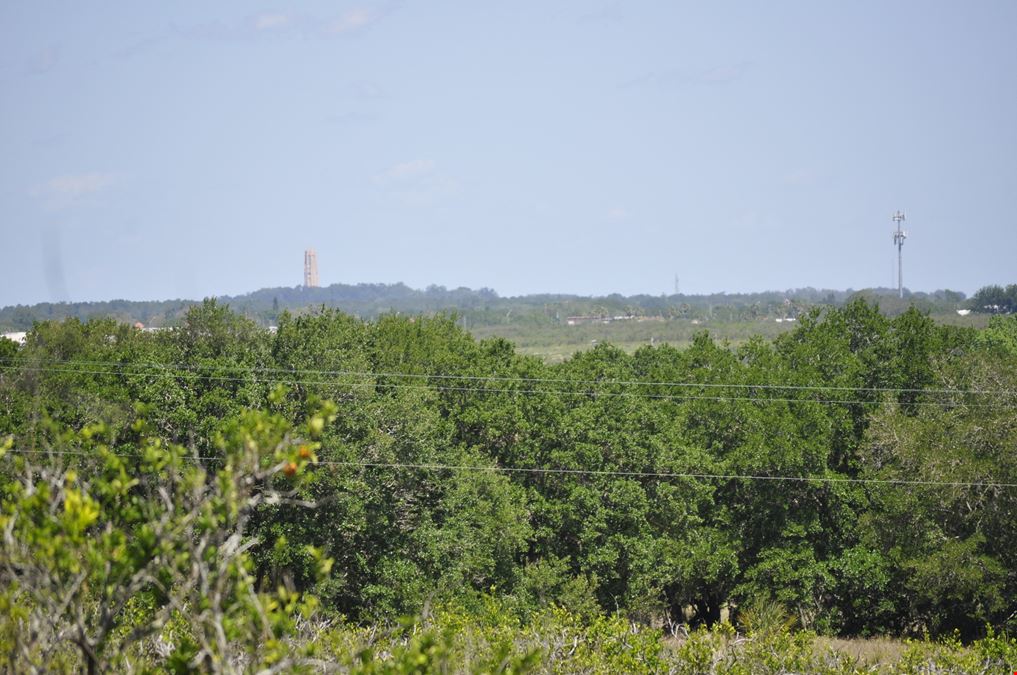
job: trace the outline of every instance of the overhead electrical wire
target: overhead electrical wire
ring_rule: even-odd
[[[353,468],[377,468],[419,470],[441,470],[523,474],[598,476],[603,477],[714,480],[737,480],[837,484],[862,484],[904,486],[990,488],[1010,489],[1017,488],[1017,483],[906,479],[861,478],[829,476],[797,476],[754,474],[730,474],[691,472],[671,472],[515,467],[463,464],[344,461],[321,460],[312,464],[316,466],[331,466]],[[6,452],[13,454],[35,454],[59,456],[84,456],[99,457],[98,453],[80,451],[32,450],[11,449]],[[189,455],[182,458],[187,461],[221,461],[223,457]],[[139,458],[139,455],[124,453],[108,453],[118,457]]]
[[[826,385],[783,384],[765,383],[722,383],[683,381],[652,381],[608,379],[581,379],[486,375],[468,375],[449,373],[404,373],[389,371],[333,370],[221,364],[192,364],[153,362],[122,362],[67,360],[51,360],[46,363],[67,366],[144,368],[156,370],[216,370],[313,375],[372,377],[391,377],[411,379],[515,382],[592,385],[649,386],[697,388],[746,388],[767,390],[816,391],[837,391],[883,393],[902,393],[1003,396],[1017,394],[1017,390],[962,389],[954,388],[861,387]],[[17,363],[12,359],[0,359],[0,368],[7,366],[26,367],[21,363]]]
[[[767,402],[776,403],[808,403],[854,405],[871,405],[881,403],[879,400],[802,398],[721,395],[663,394],[644,392],[615,392],[590,389],[583,390],[559,389],[510,389],[495,387],[480,387],[368,382],[344,382],[333,380],[312,380],[293,378],[255,378],[256,382],[281,384],[308,385],[329,385],[338,387],[357,388],[403,389],[473,393],[489,393],[533,395],[549,395],[632,398],[679,401],[688,400]],[[168,375],[185,379],[233,382],[250,382],[249,378],[234,376],[212,375],[190,372],[185,373],[175,372],[168,369],[152,370],[110,370],[32,366],[19,364],[14,366],[0,366],[0,370],[11,370],[27,372],[56,372],[70,374],[106,375],[141,378]],[[914,401],[909,405],[930,406],[954,405],[975,408],[1009,409],[1017,408],[1017,404],[1005,403],[960,403],[951,400],[941,401]],[[654,386],[633,381],[632,385]],[[750,388],[754,385],[730,385]],[[611,384],[609,380],[597,384]],[[688,384],[689,388],[702,385]],[[999,392],[1000,397],[1010,392]]]

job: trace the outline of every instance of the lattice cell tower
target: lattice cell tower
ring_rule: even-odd
[[[892,216],[892,220],[896,222],[897,228],[893,235],[893,240],[898,249],[898,285],[899,297],[903,299],[902,257],[902,249],[904,241],[907,236],[907,232],[901,229],[901,224],[905,219],[905,213],[898,211]]]
[[[304,259],[304,287],[309,288],[315,288],[319,287],[319,280],[316,253],[314,249],[306,249]]]

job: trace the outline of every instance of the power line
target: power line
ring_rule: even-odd
[[[454,470],[520,474],[573,475],[611,477],[714,480],[745,480],[787,482],[813,482],[831,484],[861,484],[911,486],[985,488],[999,488],[1008,489],[1017,488],[1017,483],[865,478],[818,476],[797,476],[750,474],[728,474],[685,472],[666,472],[549,468],[535,468],[461,464],[333,461],[324,460],[316,462],[316,466],[330,466],[354,468],[377,468],[419,470]],[[85,456],[98,456],[97,453],[80,451],[28,450],[7,450],[10,454],[31,454]],[[223,459],[222,457],[190,455],[182,458],[188,461],[214,461]],[[126,453],[109,453],[118,457],[139,458],[139,456]]]
[[[439,385],[366,382],[341,382],[333,380],[311,380],[292,378],[255,378],[254,382],[269,384],[322,385],[351,388],[399,389],[469,393],[489,393],[519,395],[554,395],[586,397],[624,398],[676,401],[698,400],[715,401],[742,401],[780,403],[809,403],[843,405],[870,405],[883,403],[878,400],[769,397],[722,395],[671,394],[658,394],[646,392],[615,392],[594,390],[542,389],[511,389],[492,387],[449,386]],[[251,379],[235,376],[207,375],[196,373],[175,373],[168,370],[150,371],[106,370],[91,370],[72,368],[52,368],[37,366],[18,365],[14,366],[0,366],[0,369],[28,372],[56,372],[72,374],[105,375],[140,378],[164,375],[193,380],[249,383]],[[909,405],[930,406],[962,406],[970,408],[1003,409],[1017,408],[1017,404],[999,403],[959,403],[955,401],[915,401]]]
[[[147,363],[67,360],[50,360],[49,364],[80,366],[121,367],[188,370],[226,370],[309,375],[407,378],[407,379],[485,381],[595,385],[652,386],[696,388],[747,388],[768,390],[815,391],[839,391],[883,393],[951,394],[990,395],[1003,396],[1017,394],[1017,390],[1003,390],[936,388],[872,387],[759,383],[704,383],[689,381],[654,381],[603,379],[598,380],[580,379],[485,375],[403,373],[390,371],[328,370],[221,364],[212,365],[152,362]],[[0,368],[5,363],[22,367],[13,359],[0,359]]]

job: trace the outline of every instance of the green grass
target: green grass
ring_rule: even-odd
[[[891,638],[845,638],[817,637],[814,646],[818,650],[822,651],[828,649],[844,655],[854,660],[860,665],[872,668],[876,668],[879,673],[897,665],[907,648],[907,644],[903,640]]]
[[[470,327],[470,332],[478,339],[500,337],[513,342],[520,354],[536,356],[550,363],[562,362],[577,352],[589,349],[600,343],[610,343],[630,353],[643,346],[667,344],[680,348],[688,347],[697,333],[707,331],[715,340],[737,346],[757,335],[769,341],[797,327],[797,322],[777,322],[772,318],[747,321],[726,322],[718,321],[704,321],[695,323],[687,319],[652,319],[583,324],[574,326],[560,325],[535,325],[521,322]],[[989,322],[986,315],[971,315],[963,317],[954,313],[930,315],[939,324],[967,327],[982,328]]]

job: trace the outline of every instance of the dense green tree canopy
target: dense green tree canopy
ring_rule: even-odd
[[[890,319],[862,299],[802,316],[797,328],[771,343],[758,338],[734,348],[700,333],[689,348],[645,347],[631,354],[605,344],[553,366],[518,354],[503,339],[476,341],[451,318],[385,315],[369,323],[330,309],[298,316],[282,314],[274,334],[211,300],[190,309],[178,329],[149,334],[110,319],[38,323],[22,348],[0,342],[0,437],[10,437],[12,448],[0,471],[11,486],[17,475],[10,457],[60,461],[83,475],[97,466],[93,444],[50,459],[81,431],[102,424],[105,448],[132,455],[140,442],[184,448],[209,475],[230,468],[238,430],[270,423],[251,419],[256,410],[280,424],[304,425],[327,400],[335,403],[335,415],[314,430],[316,460],[292,487],[292,499],[258,502],[245,525],[252,587],[314,592],[323,610],[364,622],[411,614],[435,602],[494,594],[524,617],[556,604],[583,616],[619,609],[637,620],[715,624],[724,613],[765,601],[781,604],[805,627],[840,634],[950,632],[974,638],[989,625],[1014,628],[1017,592],[1017,476],[1012,455],[1017,444],[1017,359],[1012,318],[996,320],[984,332],[939,327],[914,308]],[[125,537],[141,520],[118,523]],[[320,556],[334,562],[322,575]]]
[[[1010,314],[1017,313],[1017,284],[1011,284],[1004,287],[997,285],[991,285],[979,289],[971,299],[969,304],[973,311],[994,314]]]

